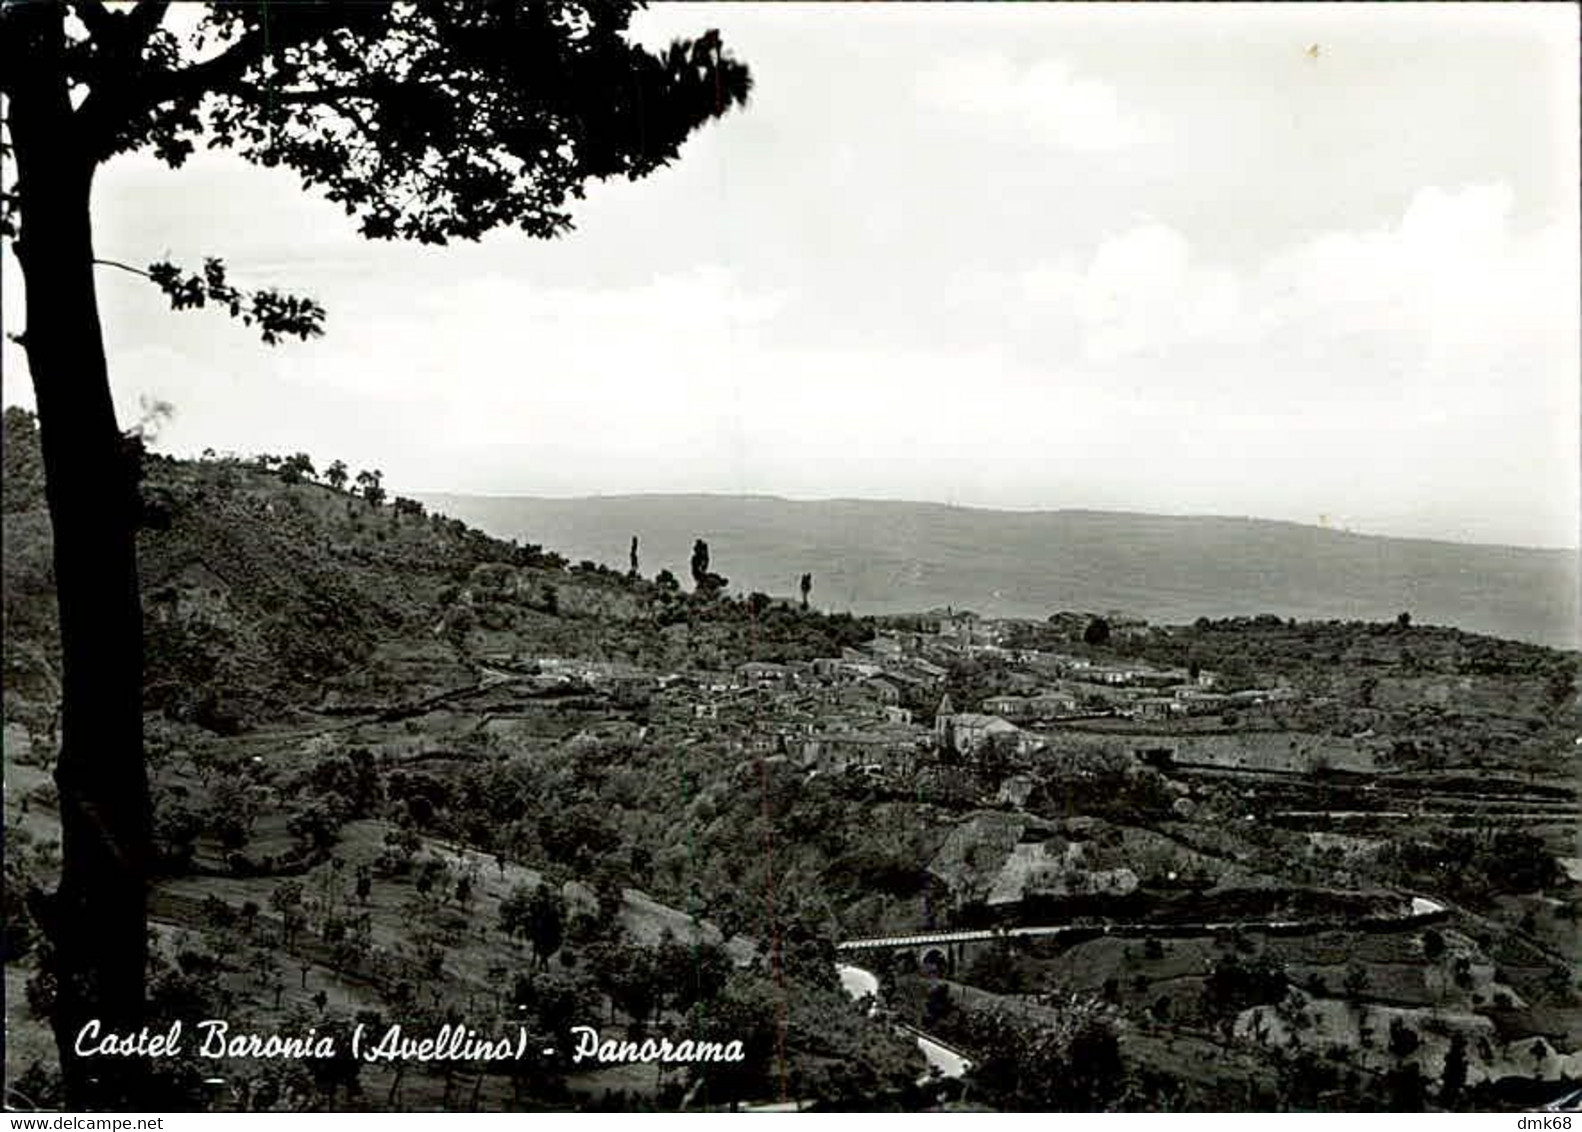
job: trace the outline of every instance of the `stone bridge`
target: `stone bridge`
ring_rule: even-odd
[[[1233,931],[1255,931],[1280,935],[1292,935],[1334,930],[1365,931],[1392,931],[1421,926],[1443,919],[1450,913],[1442,903],[1423,897],[1411,897],[1397,914],[1347,919],[1217,921],[1196,923],[1092,924],[1071,924],[948,930],[845,940],[835,944],[838,956],[854,961],[864,952],[915,952],[919,966],[941,975],[953,974],[961,962],[984,951],[997,942],[1018,939],[1047,938],[1072,943],[1109,936],[1124,938],[1174,938],[1211,935]]]

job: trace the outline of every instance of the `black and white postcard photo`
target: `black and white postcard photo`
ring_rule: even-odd
[[[1582,255],[1578,6],[1566,3],[656,2],[607,0],[0,0],[0,392],[3,396],[4,1107],[8,1130],[168,1132],[299,1114],[392,1114],[427,1129],[494,1114],[1064,1114],[1078,1129],[1146,1114],[1496,1114],[1500,1128],[1565,1131],[1582,1111]]]

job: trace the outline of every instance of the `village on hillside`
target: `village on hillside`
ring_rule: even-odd
[[[529,1065],[472,1060],[441,1073],[375,1062],[302,1077],[246,1056],[227,1063],[224,1095],[192,1094],[214,1107],[952,1107],[1315,1107],[1364,1102],[1403,1108],[1548,1105],[1578,1076],[1576,703],[1574,656],[1411,620],[1302,622],[1265,614],[1160,626],[1115,610],[999,620],[952,608],[860,619],[801,598],[730,592],[728,550],[698,540],[690,589],[669,571],[622,570],[491,537],[369,484],[315,483],[308,459],[149,460],[144,534],[145,742],[155,791],[154,998],[160,1011],[213,1011],[256,1029],[466,1025],[482,1034],[524,1024],[556,1054]],[[60,682],[27,414],[8,413],[6,792],[10,907],[56,864],[59,801],[51,775]],[[27,1096],[51,1096],[46,955],[26,915],[9,924],[8,987],[10,1080]],[[746,1067],[586,1065],[552,1036],[578,1024],[636,1049],[653,1034],[747,1041]],[[1040,1078],[1000,1076],[1037,1033],[1061,1035]]]
[[[1547,4],[651,4],[635,0],[0,0],[0,369],[0,768],[3,772],[3,1105],[13,1128],[155,1130],[168,1113],[516,1113],[1063,1113],[1501,1113],[1522,1130],[1565,1131],[1582,1108],[1582,567],[1578,554],[1577,9]]]

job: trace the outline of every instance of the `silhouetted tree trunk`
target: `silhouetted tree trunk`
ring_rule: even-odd
[[[16,247],[26,289],[25,346],[35,390],[50,518],[63,659],[61,748],[55,771],[62,828],[62,877],[57,892],[36,902],[53,947],[57,992],[54,1024],[68,1109],[133,1107],[147,1080],[139,1058],[77,1058],[74,1040],[84,1024],[96,1018],[107,1032],[142,1025],[146,947],[146,898],[151,822],[141,734],[141,620],[135,553],[135,464],[114,417],[94,284],[90,208],[94,158],[77,144],[63,62],[63,4],[35,4],[14,15],[14,30],[29,42],[18,55],[27,74],[15,76],[10,112],[22,225]]]

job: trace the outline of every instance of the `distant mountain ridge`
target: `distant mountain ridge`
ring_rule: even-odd
[[[1361,535],[1276,520],[1073,510],[1003,511],[936,504],[864,500],[798,501],[769,496],[635,495],[559,498],[423,493],[422,502],[499,537],[538,543],[576,560],[589,559],[625,568],[630,538],[639,536],[642,573],[650,576],[667,567],[685,581],[694,538],[708,540],[714,570],[729,577],[733,591],[793,595],[802,572],[814,574],[814,604],[859,613],[895,613],[952,605],[990,616],[1043,617],[1057,610],[1124,610],[1164,623],[1264,612],[1302,619],[1388,620],[1407,610],[1415,621],[1566,648],[1578,648],[1578,552]]]

